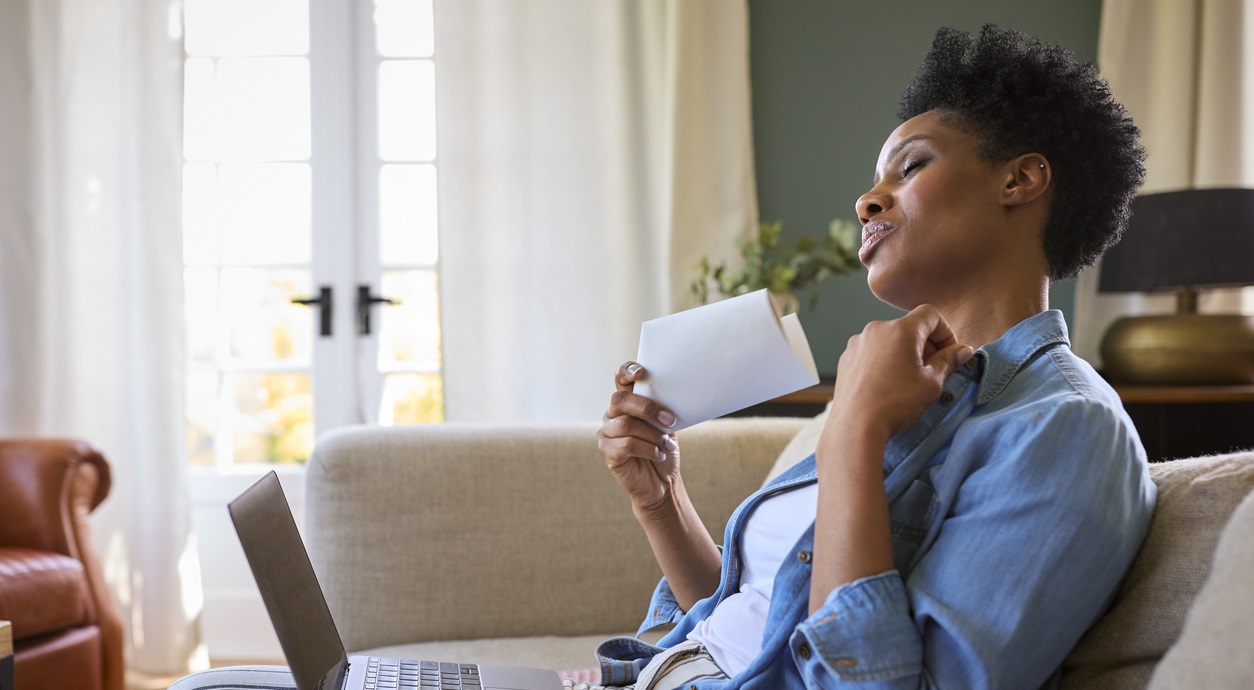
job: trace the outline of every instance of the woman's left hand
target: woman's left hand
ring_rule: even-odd
[[[862,333],[851,338],[839,361],[831,416],[837,418],[838,428],[829,423],[824,431],[843,434],[865,432],[886,443],[891,436],[904,430],[917,421],[931,404],[940,397],[945,379],[958,367],[970,360],[974,353],[972,348],[958,342],[949,326],[936,308],[930,305],[921,305],[897,320],[869,323]]]
[[[972,348],[958,342],[937,308],[924,304],[898,320],[868,324],[862,334],[852,337],[839,362],[832,408],[815,452],[819,475],[819,500],[814,531],[814,565],[811,579],[810,612],[817,612],[837,587],[893,568],[889,510],[883,484],[882,466],[885,448],[891,436],[908,428],[940,397],[945,379],[973,356]]]

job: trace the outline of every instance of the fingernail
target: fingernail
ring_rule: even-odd
[[[972,359],[975,353],[974,349],[969,346],[966,346],[959,351],[958,356],[958,361],[959,365],[964,364]]]
[[[661,411],[657,418],[659,423],[668,428],[674,425],[676,421],[675,415],[667,411]]]
[[[660,461],[665,461],[667,458],[666,453],[660,449],[658,449],[657,454],[657,459]]]
[[[663,446],[664,450],[669,453],[677,450],[678,446],[674,439],[667,437],[664,439]]]
[[[633,375],[641,370],[641,366],[636,363],[632,363],[627,366],[627,373]]]

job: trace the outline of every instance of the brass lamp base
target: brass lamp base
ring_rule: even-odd
[[[1194,314],[1125,317],[1114,322],[1106,332],[1100,348],[1106,377],[1114,383],[1149,385],[1229,385],[1254,383],[1254,315]]]

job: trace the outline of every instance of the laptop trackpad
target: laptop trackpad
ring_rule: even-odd
[[[552,670],[494,666],[481,664],[478,666],[480,673],[480,678],[484,690],[562,690],[563,686],[556,672]]]

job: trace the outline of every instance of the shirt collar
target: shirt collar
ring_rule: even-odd
[[[980,362],[976,377],[979,386],[976,404],[986,404],[998,395],[1014,377],[1019,370],[1042,351],[1058,345],[1070,346],[1065,320],[1059,310],[1046,310],[1020,322],[1010,329],[1000,338],[979,348],[975,355]]]

